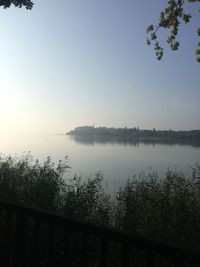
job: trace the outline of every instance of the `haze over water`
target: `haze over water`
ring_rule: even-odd
[[[115,188],[124,183],[129,178],[136,174],[143,172],[147,173],[151,170],[156,171],[161,177],[168,169],[175,170],[191,176],[192,172],[191,166],[193,166],[200,158],[200,146],[194,146],[189,144],[185,145],[169,144],[161,144],[151,141],[147,144],[143,143],[119,142],[113,139],[96,142],[90,142],[87,140],[77,140],[72,136],[43,134],[39,135],[33,134],[27,134],[21,135],[12,134],[8,135],[0,135],[0,150],[2,154],[20,157],[25,153],[31,152],[34,160],[38,158],[42,163],[49,155],[55,163],[59,160],[64,160],[65,156],[69,156],[67,162],[71,168],[68,176],[70,177],[75,174],[82,175],[83,177],[94,176],[97,172],[102,171],[106,181]]]

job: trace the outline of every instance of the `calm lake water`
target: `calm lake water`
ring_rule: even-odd
[[[172,142],[144,141],[139,143],[131,140],[125,140],[101,138],[84,138],[61,135],[0,135],[0,152],[5,155],[9,155],[20,157],[25,152],[31,151],[31,155],[36,159],[43,161],[49,156],[56,162],[68,155],[68,165],[72,166],[69,175],[76,173],[84,177],[91,176],[100,171],[103,173],[106,180],[111,185],[117,187],[135,174],[142,172],[147,172],[151,169],[157,172],[162,176],[168,169],[175,170],[191,176],[191,166],[194,166],[195,162],[200,162],[200,144],[191,144]]]

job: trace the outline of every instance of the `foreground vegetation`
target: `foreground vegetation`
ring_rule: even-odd
[[[121,187],[114,196],[107,193],[105,189],[103,176],[98,173],[95,177],[84,180],[77,176],[70,178],[70,174],[66,174],[70,167],[64,162],[60,161],[56,167],[48,157],[44,164],[40,164],[38,160],[34,162],[29,154],[19,159],[8,157],[0,157],[0,199],[2,200],[19,202],[28,205],[48,210],[69,216],[73,216],[99,224],[115,226],[120,229],[159,239],[170,241],[181,245],[198,248],[200,244],[200,168],[198,165],[194,168],[192,177],[188,178],[181,174],[168,171],[161,180],[156,173],[152,173],[145,175],[135,176],[126,182],[125,186]]]

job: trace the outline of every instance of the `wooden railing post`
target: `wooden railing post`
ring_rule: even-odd
[[[33,242],[32,259],[32,266],[35,267],[39,266],[40,254],[39,242],[40,226],[40,222],[38,218],[34,217],[33,220],[34,218],[33,234]]]
[[[51,222],[48,226],[48,240],[47,247],[48,245],[47,252],[47,261],[48,267],[54,266],[54,242],[55,234],[54,236],[55,232],[55,224],[54,226]]]
[[[121,262],[121,266],[125,267],[129,267],[130,259],[130,245],[128,244],[123,244],[122,247],[122,253]]]
[[[173,267],[180,267],[184,266],[184,265],[181,259],[179,258],[175,258],[174,260]]]
[[[66,226],[64,229],[64,265],[67,267],[71,266],[70,265],[70,233],[68,228]]]
[[[18,266],[22,267],[25,266],[26,263],[27,253],[25,242],[26,242],[26,216],[24,211],[22,210],[23,211],[16,212],[16,248],[15,246],[13,261],[14,259],[13,266]]]
[[[3,219],[6,220],[2,223],[5,223],[5,245],[5,249],[2,262],[3,262],[3,266],[8,267],[10,267],[11,259],[11,224],[12,216],[11,211],[12,210],[9,209],[5,210],[6,216],[7,217]]]
[[[154,253],[150,251],[151,252],[147,252],[146,257],[146,265],[144,266],[149,267],[153,267],[155,262],[155,253]]]
[[[100,267],[107,267],[107,261],[108,245],[108,239],[104,237],[101,239],[100,252]]]
[[[81,248],[82,252],[82,267],[88,267],[88,256],[89,242],[87,234],[83,233],[82,236],[82,250]]]

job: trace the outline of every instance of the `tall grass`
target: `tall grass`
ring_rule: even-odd
[[[106,225],[111,225],[123,230],[140,233],[146,236],[169,241],[183,245],[196,248],[200,246],[200,166],[196,165],[193,169],[193,174],[191,178],[175,172],[168,171],[163,179],[159,178],[157,174],[152,172],[147,175],[140,175],[128,180],[124,186],[120,188],[114,196],[105,192],[103,175],[99,173],[94,176],[83,181],[79,176],[70,177],[70,173],[66,174],[69,169],[67,162],[60,161],[56,166],[49,157],[42,165],[38,160],[34,161],[30,155],[26,155],[22,158],[4,157],[0,157],[0,199],[10,201],[18,202],[32,206],[52,211],[69,216],[73,216],[96,223]]]
[[[136,177],[128,181],[125,187],[121,188],[117,194],[116,215],[116,226],[124,230],[141,233],[154,238],[176,242],[178,244],[194,247],[199,247],[200,243],[200,188],[195,179],[187,178],[182,174],[178,174],[170,171],[165,174],[164,179],[160,179],[156,174],[149,174],[148,176]]]

